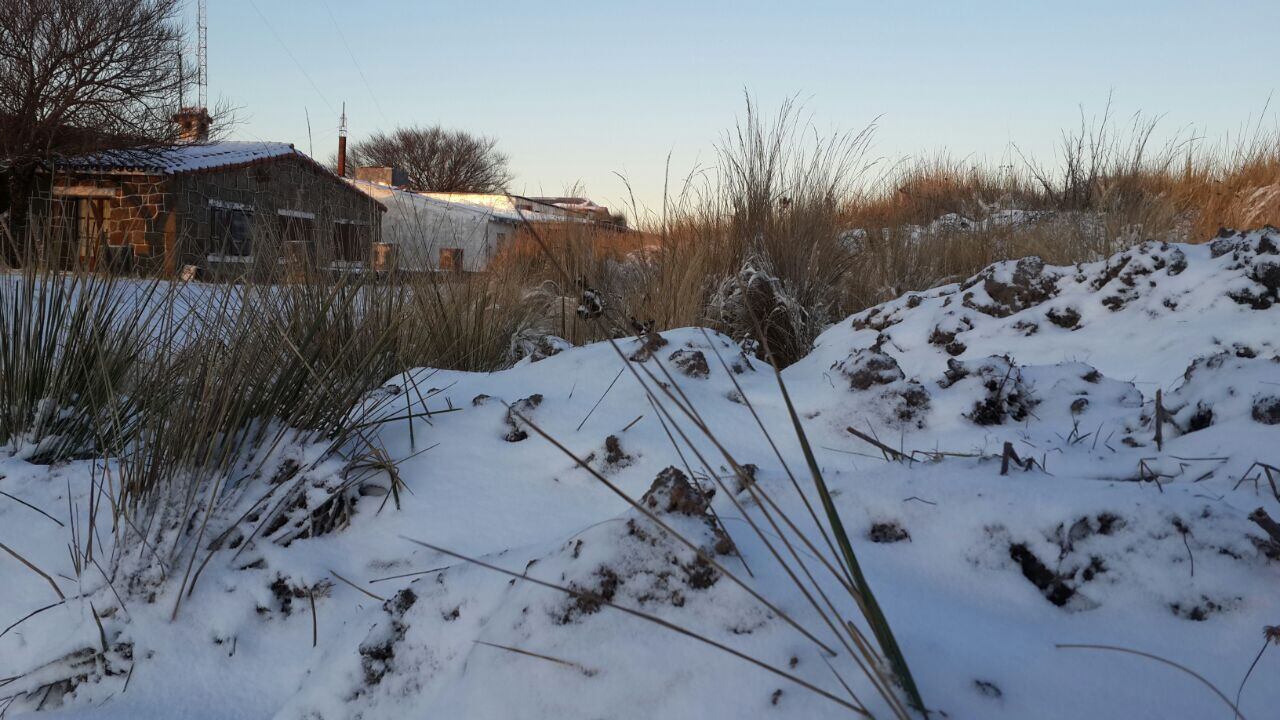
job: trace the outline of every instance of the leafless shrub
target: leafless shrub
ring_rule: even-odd
[[[182,0],[0,0],[0,157],[6,162],[10,217],[16,238],[23,236],[28,200],[36,189],[38,166],[54,156],[149,143],[165,143],[175,140],[178,130],[170,118],[178,108],[185,87],[193,81],[189,64],[185,70],[180,56]],[[12,261],[20,247],[6,245],[5,257]]]

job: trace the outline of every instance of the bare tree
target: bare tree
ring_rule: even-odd
[[[496,149],[497,141],[491,138],[432,126],[428,127],[401,127],[389,134],[378,132],[366,139],[353,144],[349,151],[348,167],[395,167],[405,172],[410,188],[422,191],[455,192],[500,192],[511,180],[507,156]]]
[[[182,0],[0,0],[0,165],[6,180],[11,227],[18,236],[25,227],[28,201],[35,191],[41,164],[53,156],[100,149],[172,141],[178,128],[170,121],[192,73],[184,72],[180,57]]]

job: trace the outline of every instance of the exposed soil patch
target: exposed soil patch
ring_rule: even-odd
[[[1051,571],[1025,544],[1017,543],[1010,546],[1009,550],[1011,559],[1018,563],[1024,576],[1053,604],[1060,607],[1065,606],[1070,599],[1075,595],[1075,589],[1066,583],[1066,579]]]
[[[1260,395],[1253,397],[1251,415],[1256,422],[1268,425],[1280,424],[1280,396],[1274,395]]]
[[[670,360],[680,372],[689,377],[701,379],[709,377],[710,369],[705,355],[701,350],[687,349],[682,349],[674,352],[670,355]]]
[[[1231,605],[1240,601],[1239,597],[1225,605],[1206,596],[1202,595],[1198,600],[1171,603],[1169,607],[1174,615],[1191,621],[1200,622],[1207,620],[1211,616],[1229,610]]]
[[[1021,421],[1027,418],[1037,401],[1023,381],[1020,369],[1009,357],[993,356],[980,361],[962,361],[951,359],[939,385],[944,388],[949,388],[970,377],[978,378],[986,395],[974,403],[971,410],[965,416],[976,424],[986,426],[1003,424],[1006,419]]]
[[[896,522],[892,521],[886,522],[878,522],[873,524],[868,532],[868,539],[873,542],[885,544],[894,543],[905,541],[910,541],[910,534]]]
[[[1003,692],[997,685],[989,681],[975,679],[973,683],[976,691],[981,695],[985,697],[996,699],[1003,697]]]
[[[1080,313],[1072,307],[1066,307],[1061,309],[1053,308],[1049,309],[1046,313],[1046,318],[1055,325],[1067,329],[1074,329],[1078,327],[1081,319]]]
[[[869,349],[855,351],[846,359],[833,364],[832,369],[838,371],[847,378],[852,389],[860,391],[865,391],[876,385],[886,385],[905,378],[905,376],[895,359],[884,353]]]
[[[507,413],[506,422],[509,427],[509,431],[503,438],[508,442],[519,442],[528,438],[528,433],[524,428],[525,423],[516,415],[527,416],[543,403],[543,395],[535,393],[512,404]]]
[[[973,278],[963,287],[967,290],[981,283],[989,302],[984,301],[971,291],[962,296],[964,306],[994,317],[1006,317],[1049,300],[1056,294],[1059,275],[1047,271],[1044,262],[1038,257],[1027,257],[1012,263],[1000,263],[989,268]]]
[[[615,571],[607,567],[601,567],[595,574],[595,582],[593,586],[581,586],[573,583],[569,588],[577,593],[569,606],[560,620],[561,624],[567,624],[573,621],[578,616],[594,614],[614,599],[621,581]]]
[[[693,486],[684,472],[673,466],[670,466],[660,472],[649,489],[641,498],[641,502],[653,510],[664,513],[675,513],[688,516],[701,516],[706,514],[710,505],[709,494]]]
[[[633,460],[632,456],[626,453],[623,449],[619,438],[615,435],[609,435],[605,441],[605,451],[604,460],[605,464],[608,469],[619,469],[630,465]]]
[[[403,616],[417,602],[417,596],[412,589],[405,588],[383,604],[383,610],[390,616],[376,639],[367,640],[359,646],[365,685],[376,687],[394,666],[395,650],[396,644],[403,640],[408,628]]]

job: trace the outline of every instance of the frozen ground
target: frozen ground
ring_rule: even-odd
[[[114,547],[106,530],[99,542],[103,568],[74,571],[68,546],[103,475],[86,462],[47,468],[9,458],[1,466],[0,541],[48,572],[68,601],[35,615],[0,637],[1,706],[13,717],[43,706],[51,717],[325,718],[809,718],[850,716],[847,710],[767,672],[646,622],[457,560],[409,541],[416,538],[534,578],[585,588],[682,625],[842,693],[813,643],[669,538],[506,408],[508,402],[634,499],[696,458],[682,442],[679,454],[628,366],[667,371],[726,447],[809,533],[813,525],[744,403],[748,397],[795,471],[803,462],[772,372],[719,336],[687,328],[662,334],[666,344],[647,353],[638,339],[572,349],[492,375],[419,370],[381,390],[446,412],[380,430],[408,490],[395,510],[383,475],[346,491],[341,514],[324,501],[343,480],[341,463],[322,463],[259,538],[233,529],[171,621],[180,562],[129,583],[120,573],[146,564],[144,546]],[[1055,269],[1030,260],[995,265],[968,282],[904,296],[832,326],[809,357],[783,372],[864,569],[891,622],[928,706],[953,718],[1231,718],[1232,712],[1204,686],[1168,667],[1129,655],[1054,647],[1063,643],[1097,643],[1140,649],[1188,665],[1232,696],[1262,643],[1264,626],[1280,624],[1280,551],[1248,517],[1259,506],[1280,517],[1280,505],[1253,462],[1280,465],[1280,232],[1225,237],[1205,245],[1144,245],[1100,263]],[[711,503],[738,552],[719,555],[725,566],[823,640],[831,638],[741,515],[760,513],[725,468],[710,462],[726,482]],[[0,628],[58,600],[50,584],[6,553],[0,556]],[[1264,655],[1240,700],[1244,717],[1271,718],[1280,704],[1280,648]],[[212,521],[230,528],[278,469],[306,461],[311,448],[294,448],[280,456]],[[723,550],[725,537],[704,517],[672,511],[661,515],[705,548]],[[899,463],[848,431],[851,427],[913,458]],[[1162,449],[1154,444],[1156,390],[1168,411]],[[1005,442],[1031,466],[1000,473]]]

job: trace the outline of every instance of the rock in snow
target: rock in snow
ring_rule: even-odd
[[[417,369],[415,384],[443,389],[426,402],[458,411],[382,427],[380,436],[406,485],[399,511],[384,503],[385,493],[352,492],[323,515],[344,519],[309,534],[288,523],[275,534],[216,552],[173,622],[174,574],[137,583],[86,571],[77,587],[66,548],[68,530],[31,509],[39,508],[71,526],[68,505],[83,509],[101,478],[88,461],[51,467],[0,461],[0,489],[32,507],[0,498],[0,541],[51,573],[73,600],[45,609],[0,637],[0,697],[11,716],[42,707],[65,717],[316,718],[558,718],[847,717],[848,711],[737,658],[615,610],[613,602],[691,629],[842,694],[821,653],[779,615],[781,611],[826,640],[829,633],[743,517],[766,526],[756,491],[765,490],[805,531],[818,536],[786,473],[788,467],[817,502],[776,379],[725,336],[688,329],[574,349],[530,344],[530,361],[491,375]],[[1280,559],[1249,515],[1258,507],[1280,517],[1280,502],[1254,462],[1280,465],[1280,232],[1269,230],[1223,236],[1208,245],[1143,244],[1100,262],[1053,268],[1035,258],[996,264],[965,282],[907,295],[835,324],[819,337],[815,351],[781,373],[867,576],[892,625],[927,704],[953,718],[1231,717],[1217,696],[1172,668],[1129,655],[1055,647],[1089,642],[1133,648],[1188,665],[1232,697],[1261,644],[1264,626],[1280,624]],[[55,602],[48,584],[7,554],[1,556],[0,626]],[[681,392],[749,477],[744,481],[669,403],[679,428],[649,404],[636,376]],[[1247,717],[1270,717],[1280,705],[1280,653],[1267,653],[1243,691],[1240,708]],[[454,559],[408,539],[412,538],[576,591],[570,595]],[[878,717],[889,716],[845,656],[831,660]],[[323,465],[313,471],[311,507],[321,507],[337,469]],[[118,548],[103,529],[101,557],[145,557],[146,547]],[[1156,390],[1163,390],[1163,447],[1156,446]],[[531,429],[532,422],[584,461],[585,468]],[[755,411],[788,464],[784,468],[755,423]],[[229,528],[245,508],[230,508],[210,521]],[[1024,462],[1000,472],[1006,442]],[[777,611],[763,605],[725,572],[767,597]],[[674,541],[658,522],[682,532],[691,545]]]

